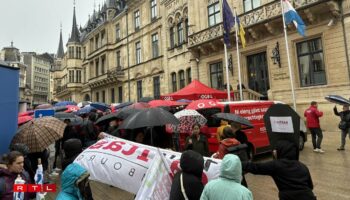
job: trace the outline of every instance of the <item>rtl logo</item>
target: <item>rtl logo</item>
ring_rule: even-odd
[[[54,184],[14,184],[13,190],[15,191],[13,192],[56,192],[56,185]]]

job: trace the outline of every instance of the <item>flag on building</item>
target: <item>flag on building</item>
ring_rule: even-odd
[[[232,27],[233,27],[235,22],[231,9],[226,0],[223,0],[223,19],[224,37],[224,41],[227,46],[230,46],[230,31]]]
[[[246,43],[245,36],[245,32],[243,27],[240,22],[239,18],[237,15],[236,19],[239,31],[239,34],[243,49],[244,47],[245,49]]]
[[[295,26],[300,35],[305,36],[305,27],[306,27],[302,19],[293,7],[288,0],[282,0],[283,10],[283,12],[285,20],[285,24],[287,25],[291,23],[293,23]]]

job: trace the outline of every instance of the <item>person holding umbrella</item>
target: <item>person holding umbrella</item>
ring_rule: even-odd
[[[191,150],[195,151],[199,153],[203,156],[209,156],[209,152],[208,141],[206,137],[202,134],[200,134],[200,125],[198,124],[194,124],[192,128],[192,135],[191,135],[186,138],[185,149],[187,150]]]
[[[350,139],[350,114],[349,105],[343,105],[343,111],[339,112],[337,111],[337,107],[335,106],[333,110],[335,115],[340,117],[341,118],[341,122],[339,123],[339,127],[341,130],[341,144],[339,148],[336,149],[339,151],[341,151],[345,150],[346,136],[348,133]]]
[[[279,191],[279,199],[282,200],[317,200],[313,192],[313,184],[311,176],[309,170],[306,165],[305,165],[298,160],[298,149],[297,145],[290,141],[286,140],[279,140],[274,147],[273,154],[274,160],[261,163],[246,162],[242,162],[242,168],[244,172],[252,173],[259,175],[268,175],[272,177]]]

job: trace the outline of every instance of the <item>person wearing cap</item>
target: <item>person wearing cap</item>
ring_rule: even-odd
[[[244,162],[242,164],[243,171],[259,175],[268,175],[272,177],[279,191],[279,200],[317,200],[313,192],[313,184],[311,176],[309,170],[306,165],[298,160],[299,156],[299,151],[297,146],[295,143],[285,140],[281,140],[276,143],[274,148],[273,153],[274,160],[262,163]]]

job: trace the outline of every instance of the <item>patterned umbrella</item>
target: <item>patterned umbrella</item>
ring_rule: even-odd
[[[66,126],[66,124],[58,119],[51,117],[45,117],[41,118],[34,119],[27,123],[23,125],[19,128],[17,133],[12,140],[11,144],[20,143],[26,144],[29,148],[31,153],[38,152],[42,152],[46,148],[57,140],[63,137],[64,130]]]
[[[171,127],[173,131],[177,131],[181,133],[187,133],[191,131],[192,131],[192,126],[195,124],[200,124],[202,127],[205,123],[206,125],[207,120],[204,116],[197,112],[196,110],[184,109],[174,114],[174,115],[180,122],[180,124],[178,125],[171,125]]]

